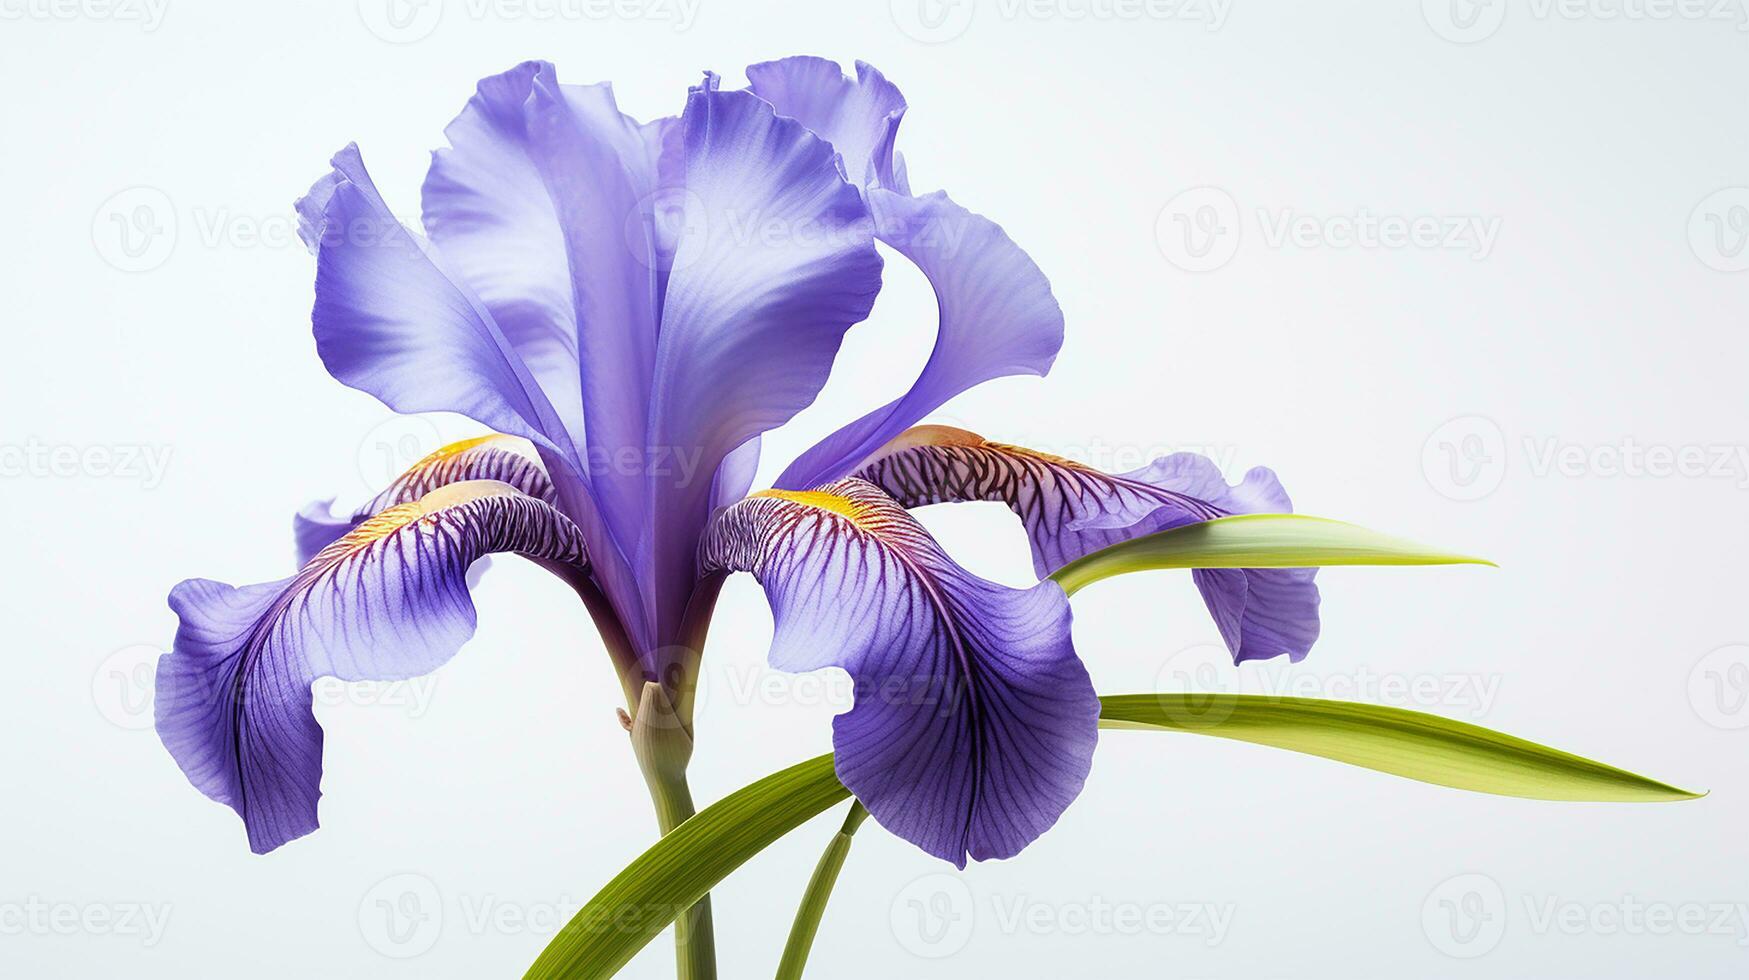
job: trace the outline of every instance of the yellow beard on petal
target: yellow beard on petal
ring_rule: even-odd
[[[306,567],[321,565],[363,550],[422,518],[431,517],[447,509],[489,496],[522,495],[513,486],[494,480],[469,480],[446,485],[430,492],[420,499],[392,506],[370,517],[325,548]],[[489,436],[469,442],[477,443],[500,436]]]
[[[869,512],[866,506],[846,497],[822,491],[787,491],[772,489],[752,494],[752,498],[772,498],[826,510],[844,517],[857,524],[862,525]]]

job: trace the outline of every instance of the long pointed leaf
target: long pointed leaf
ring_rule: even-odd
[[[1226,694],[1164,693],[1102,697],[1101,728],[1186,732],[1246,741],[1318,756],[1426,782],[1498,795],[1562,801],[1649,802],[1693,799],[1700,795],[1630,772],[1481,727],[1404,709],[1348,702]],[[598,978],[612,975],[678,916],[759,851],[849,795],[833,774],[832,755],[823,755],[763,778],[703,810],[656,843],[605,886],[551,942],[525,976],[531,978]]]
[[[1699,795],[1638,774],[1478,726],[1424,713],[1380,705],[1315,699],[1228,694],[1164,693],[1102,697],[1101,727],[1191,732],[1282,748],[1434,784],[1496,795],[1557,801],[1654,802],[1694,799]]]
[[[1122,542],[1067,564],[1051,576],[1071,595],[1088,585],[1111,576],[1142,570],[1176,568],[1266,568],[1350,565],[1421,565],[1474,564],[1493,565],[1486,560],[1426,547],[1351,524],[1306,515],[1256,514],[1233,516],[1171,529]]]
[[[718,882],[771,843],[849,795],[834,774],[831,754],[808,760],[743,787],[682,823],[629,865],[588,902],[554,938],[526,973],[527,978],[598,978],[611,976],[680,914],[704,897]]]

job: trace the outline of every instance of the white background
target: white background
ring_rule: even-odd
[[[583,613],[560,586],[525,564],[501,560],[478,591],[481,632],[453,663],[419,685],[325,690],[318,713],[328,734],[321,831],[265,858],[249,854],[236,816],[192,790],[146,725],[148,664],[175,629],[162,597],[188,575],[253,583],[289,573],[291,511],[317,495],[355,502],[461,422],[404,420],[324,376],[309,335],[312,264],[293,236],[289,203],[354,139],[394,208],[413,216],[427,154],[480,77],[541,56],[570,81],[613,80],[629,113],[672,114],[698,73],[804,51],[880,65],[912,102],[899,139],[919,191],[939,187],[1002,223],[1049,273],[1068,320],[1068,341],[1050,378],[1001,381],[955,401],[939,419],[1117,469],[1186,446],[1215,452],[1234,477],[1255,463],[1275,467],[1302,509],[1489,556],[1502,567],[1325,572],[1324,638],[1302,666],[1220,667],[1212,628],[1185,574],[1133,575],[1076,597],[1076,642],[1104,693],[1203,684],[1393,702],[1465,718],[1712,792],[1698,803],[1571,806],[1468,795],[1276,751],[1186,735],[1106,734],[1085,793],[1057,827],[1018,858],[957,873],[870,825],[858,839],[814,953],[814,976],[1541,977],[1740,977],[1749,961],[1749,715],[1743,590],[1745,309],[1749,187],[1749,41],[1741,8],[1579,6],[1240,2],[1230,6],[795,3],[637,2],[611,10],[431,0],[391,21],[382,0],[325,4],[0,2],[4,354],[0,364],[6,675],[0,686],[0,972],[12,976],[518,976],[557,923],[652,840],[653,820],[615,715],[616,685]],[[775,679],[760,668],[771,621],[757,586],[743,577],[727,588],[713,635],[694,777],[704,801],[829,747],[829,717],[845,705],[842,678]],[[873,318],[855,329],[818,406],[768,443],[766,475],[829,428],[900,391],[926,355],[935,315],[924,281],[895,257]],[[835,810],[773,847],[715,892],[724,976],[768,976]],[[966,565],[1017,585],[1030,576],[1020,532],[1000,509],[969,507],[924,515]],[[1491,245],[1367,247],[1325,219],[1363,216],[1494,227]],[[1193,229],[1227,228],[1200,261],[1183,252],[1181,213]],[[669,975],[666,940],[640,954],[626,976]]]

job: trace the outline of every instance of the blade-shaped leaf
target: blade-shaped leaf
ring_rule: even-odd
[[[1326,700],[1227,694],[1163,693],[1102,697],[1102,729],[1176,731],[1217,736],[1301,752],[1430,783],[1491,794],[1558,801],[1653,802],[1686,800],[1701,796],[1640,775],[1474,725],[1395,707]],[[772,774],[704,809],[657,842],[604,887],[550,943],[525,976],[531,978],[593,978],[609,976],[731,872],[774,841],[849,795],[835,777],[829,753]]]
[[[747,785],[686,820],[630,864],[583,907],[554,938],[527,972],[526,977],[598,978],[611,976],[674,920],[732,871],[777,839],[849,795],[834,774],[832,756],[827,753]]]
[[[1225,694],[1163,693],[1102,697],[1101,728],[1186,731],[1283,748],[1430,783],[1489,794],[1556,801],[1653,802],[1693,799],[1700,795],[1625,770],[1474,725],[1424,713],[1380,705],[1315,699]]]
[[[1493,565],[1485,560],[1426,547],[1351,524],[1305,515],[1283,514],[1252,514],[1227,517],[1180,527],[1128,540],[1085,556],[1064,566],[1051,576],[1071,595],[1088,585],[1116,575],[1143,570],[1175,568],[1267,568],[1351,565],[1421,565],[1474,564]]]

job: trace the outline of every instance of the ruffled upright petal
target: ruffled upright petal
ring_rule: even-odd
[[[650,210],[655,202],[657,155],[646,131],[618,110],[610,85],[560,85],[549,67],[534,76],[527,106],[527,151],[540,175],[562,231],[569,278],[579,326],[580,380],[592,486],[605,518],[623,549],[634,549],[645,520],[644,460],[661,301],[657,276],[662,263]],[[627,465],[628,452],[638,465]]]
[[[333,157],[334,171],[315,184],[297,206],[305,239],[317,256],[316,299],[312,315],[318,351],[330,373],[343,383],[374,395],[399,413],[446,411],[461,413],[492,429],[572,453],[565,427],[521,358],[480,300],[440,266],[435,256],[393,217],[373,186],[355,146],[348,146]]]
[[[1062,457],[988,441],[968,431],[940,426],[920,426],[898,437],[857,472],[908,507],[965,500],[1003,501],[1020,517],[1026,528],[1037,574],[1042,577],[1085,555],[1129,539],[1183,525],[1241,513],[1291,512],[1291,503],[1272,472],[1262,467],[1251,470],[1238,486],[1228,486],[1212,461],[1191,453],[1172,454],[1129,474],[1111,475]],[[1285,655],[1296,661],[1304,657],[1318,636],[1318,592],[1309,569],[1195,569],[1192,574],[1236,662]]]
[[[583,410],[579,380],[578,330],[564,236],[541,174],[527,153],[527,106],[535,74],[551,67],[531,61],[480,81],[475,94],[444,132],[451,146],[434,152],[422,192],[423,224],[450,268],[474,290],[539,383],[580,445]]]
[[[300,567],[308,563],[317,553],[370,517],[393,506],[418,500],[439,487],[470,480],[492,480],[504,483],[548,504],[558,505],[556,489],[532,445],[525,440],[497,433],[453,442],[424,457],[397,478],[389,487],[345,516],[332,514],[332,501],[312,502],[294,516],[294,534]]]
[[[471,563],[489,553],[514,551],[571,576],[586,567],[584,544],[575,526],[554,508],[502,482],[473,481],[450,484],[415,501],[388,508],[337,540],[289,580],[238,588],[208,580],[188,580],[171,592],[170,603],[181,622],[172,651],[158,663],[155,708],[158,734],[192,783],[205,794],[234,808],[244,821],[252,850],[263,853],[316,829],[323,734],[313,714],[311,684],[323,675],[354,681],[399,679],[429,672],[448,660],[472,634],[476,618],[464,578]]]
[[[724,458],[755,436],[785,422],[815,398],[826,378],[845,331],[868,314],[880,284],[880,264],[860,195],[839,176],[830,147],[793,120],[778,117],[769,104],[746,92],[719,92],[709,83],[693,90],[683,117],[686,211],[662,312],[647,448],[696,454],[689,472],[651,473],[652,515],[649,573],[664,587],[657,616],[665,635],[675,625],[690,590],[673,587],[693,580],[698,539],[709,513],[715,476]]]
[[[837,63],[820,57],[796,56],[748,66],[746,73],[752,92],[773,105],[779,114],[795,119],[835,148],[847,179],[860,186],[893,187],[893,143],[907,104],[899,90],[871,65],[857,61],[855,80],[846,77]]]
[[[812,57],[792,57],[747,68],[752,91],[835,147],[850,178],[863,188],[879,240],[903,254],[926,275],[937,297],[939,321],[936,344],[921,374],[903,396],[837,430],[794,461],[776,481],[779,487],[800,488],[846,476],[878,449],[955,396],[985,381],[1012,375],[1042,375],[1049,371],[1063,340],[1063,315],[1040,268],[995,223],[960,206],[940,192],[915,198],[895,172],[893,143],[906,105],[898,89],[873,68],[858,61],[856,79],[847,78],[833,61]]]
[[[841,666],[855,681],[855,705],[833,723],[838,776],[884,827],[952,863],[1012,856],[1049,829],[1078,794],[1087,776],[1097,737],[1098,699],[1072,646],[1067,598],[1053,581],[1020,591],[983,580],[956,565],[903,509],[873,486],[854,478],[800,492],[766,491],[730,507],[714,521],[700,552],[707,571],[751,571],[765,589],[776,620],[770,664],[789,672]]]
[[[1043,375],[1048,372],[1063,341],[1064,318],[1043,272],[995,223],[964,209],[939,192],[916,199],[876,188],[867,194],[879,238],[912,261],[926,275],[937,295],[939,321],[936,343],[920,375],[904,395],[831,434],[797,458],[776,481],[779,487],[800,487],[842,477],[898,435],[955,396],[983,382],[1011,375]]]

